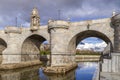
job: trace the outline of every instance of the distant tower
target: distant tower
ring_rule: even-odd
[[[39,29],[40,23],[40,18],[37,8],[35,8],[37,7],[33,8],[31,16],[31,24],[30,22],[31,31],[35,31]]]

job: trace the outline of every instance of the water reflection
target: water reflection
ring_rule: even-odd
[[[41,66],[34,66],[36,67],[32,67],[21,69],[12,70],[4,71],[0,71],[0,76],[1,74],[0,79],[1,80],[40,80],[38,74],[39,76],[38,70],[39,72],[39,67]]]
[[[98,65],[97,64],[97,63],[86,62],[84,63],[80,63],[79,62],[78,67],[75,72],[76,78],[76,80],[92,80],[94,73]]]
[[[93,75],[97,66],[97,63],[78,63],[78,68],[67,73],[62,75],[48,74],[44,74],[41,68],[40,67],[42,66],[38,66],[27,68],[14,70],[4,71],[0,71],[0,80],[92,80]]]
[[[69,72],[65,74],[60,74],[62,75],[58,74],[60,75],[54,74],[44,74],[42,70],[40,69],[39,71],[40,75],[39,73],[40,80],[75,80],[75,71],[74,70]]]
[[[49,78],[44,74],[42,69],[40,67],[39,72],[39,78],[42,80],[49,80]]]

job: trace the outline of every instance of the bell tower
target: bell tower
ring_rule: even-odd
[[[31,16],[31,20],[30,27],[31,31],[35,31],[39,29],[40,23],[40,18],[37,8],[35,8],[37,7],[33,8]]]

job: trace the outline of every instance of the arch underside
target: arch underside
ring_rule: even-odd
[[[104,34],[100,32],[92,30],[86,30],[88,31],[84,31],[79,33],[72,38],[69,43],[68,50],[70,51],[74,51],[75,53],[76,48],[79,43],[80,42],[84,39],[90,37],[96,37],[101,39],[107,43],[108,45],[108,43],[113,44],[111,42],[109,38]],[[112,46],[111,44],[111,49],[112,47]]]
[[[2,62],[2,53],[7,47],[7,46],[6,42],[2,39],[0,39],[0,65]]]
[[[88,37],[95,37],[99,38],[103,40],[108,44],[110,42],[111,42],[109,38],[105,35],[97,31],[88,30],[88,31],[81,32],[81,33],[76,36],[76,45],[80,43],[79,42]]]
[[[40,46],[46,39],[41,36],[37,35],[33,35],[29,37],[23,42],[21,53],[22,53],[21,57],[21,61],[26,61],[39,60],[40,56],[39,58],[40,52]]]

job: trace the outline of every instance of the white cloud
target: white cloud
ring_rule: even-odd
[[[108,45],[104,42],[100,42],[102,43],[97,43],[96,42],[95,47],[106,47]]]
[[[77,49],[84,50],[91,50],[91,49],[95,51],[103,51],[104,49],[107,45],[105,42],[100,42],[102,43],[95,43],[97,44],[90,43],[86,43],[83,45],[84,44],[79,44],[77,47]]]
[[[21,26],[26,27],[30,27],[30,23],[26,22],[22,24],[21,25]]]

